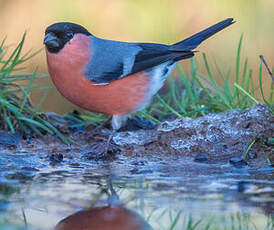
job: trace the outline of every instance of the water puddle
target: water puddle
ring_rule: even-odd
[[[240,229],[239,226],[246,226],[241,229],[271,229],[273,225],[274,191],[273,168],[258,169],[246,167],[236,168],[228,164],[211,164],[197,163],[189,158],[179,158],[175,156],[166,156],[162,154],[156,157],[148,156],[139,156],[132,158],[121,154],[114,161],[105,162],[87,161],[84,156],[78,153],[71,153],[64,155],[64,159],[59,163],[52,164],[51,157],[43,152],[37,152],[17,151],[13,153],[3,150],[0,155],[1,168],[0,177],[1,205],[0,209],[2,229],[22,229],[26,225],[32,229],[52,229],[63,219],[70,216],[65,222],[63,229],[75,229],[73,224],[81,222],[92,225],[86,229],[116,229],[104,226],[90,224],[97,220],[108,218],[119,218],[115,221],[118,227],[120,217],[124,224],[128,222],[129,226],[125,228],[119,227],[117,229],[135,229],[129,224],[137,220],[140,221],[138,229],[193,229],[188,227],[198,224],[196,229],[206,229],[207,224],[212,229]],[[117,207],[108,207],[110,194],[109,181],[121,201]],[[88,219],[92,216],[94,221]],[[116,224],[111,222],[112,227]]]

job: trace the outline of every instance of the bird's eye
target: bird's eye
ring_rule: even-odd
[[[74,36],[72,32],[69,32],[65,35],[70,39],[74,37],[72,36]]]

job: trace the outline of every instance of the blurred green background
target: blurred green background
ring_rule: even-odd
[[[236,52],[240,35],[244,34],[243,45],[243,57],[248,57],[249,66],[258,72],[260,53],[272,67],[274,58],[274,0],[268,0],[184,0],[67,0],[0,0],[0,40],[7,36],[6,44],[13,45],[17,44],[26,30],[27,37],[24,50],[37,50],[43,47],[44,30],[50,24],[61,21],[68,21],[82,24],[92,33],[100,37],[116,40],[139,42],[155,42],[171,44],[195,33],[202,29],[228,17],[233,17],[237,23],[203,43],[197,50],[207,53],[210,64],[214,66],[215,61],[225,73],[230,66],[234,72]],[[53,86],[44,105],[44,109],[61,113],[67,112],[75,107],[60,95]],[[39,73],[47,73],[45,54],[43,50],[28,62],[24,72],[32,73],[37,66]],[[271,81],[264,71],[264,85],[268,87]],[[42,93],[35,93],[32,99],[34,103],[38,101]],[[186,72],[189,68],[189,61],[183,61]],[[201,60],[201,54],[197,53],[197,59]],[[50,83],[50,78],[42,81]],[[203,65],[201,61],[201,67],[203,70]]]

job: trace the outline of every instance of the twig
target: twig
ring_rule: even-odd
[[[263,55],[261,55],[259,56],[262,61],[264,64],[269,74],[272,79],[273,84],[274,82],[274,77],[272,72],[271,71],[264,58]]]

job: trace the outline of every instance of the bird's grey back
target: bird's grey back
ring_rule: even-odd
[[[102,84],[110,82],[111,80],[118,79],[129,74],[134,64],[136,54],[142,49],[135,44],[136,43],[131,43],[107,40],[99,38],[90,35],[91,39],[91,57],[89,62],[86,68],[86,75],[88,79],[97,84]]]

